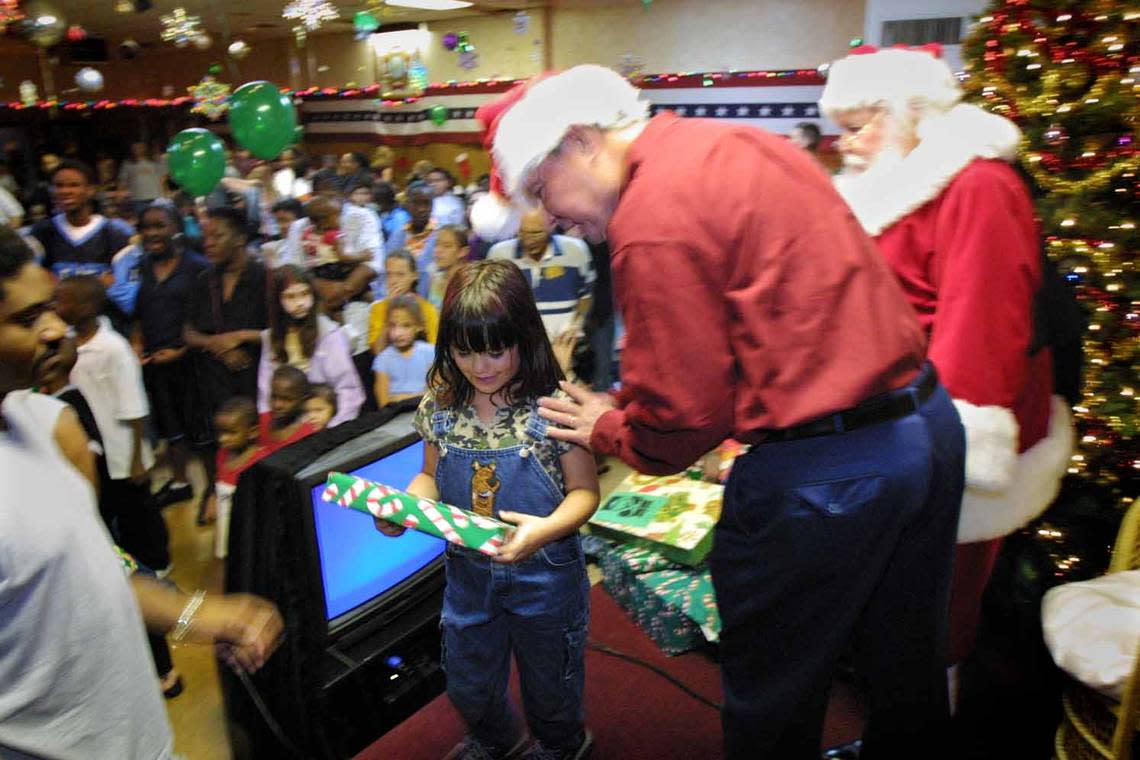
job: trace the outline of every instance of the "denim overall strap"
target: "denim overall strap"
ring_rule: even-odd
[[[432,435],[439,441],[449,434],[454,425],[454,414],[449,410],[438,410],[432,413],[431,422]]]
[[[526,423],[525,429],[526,435],[535,442],[540,442],[546,439],[547,435],[547,431],[548,421],[539,415],[537,402],[532,405],[531,411]]]

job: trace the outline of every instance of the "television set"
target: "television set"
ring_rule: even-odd
[[[412,428],[412,404],[374,413],[306,438],[264,459],[242,475],[234,495],[226,579],[227,591],[255,593],[276,602],[286,622],[286,634],[279,649],[252,681],[264,703],[294,745],[311,757],[348,758],[443,690],[443,676],[439,664],[439,615],[442,604],[444,541],[412,530],[395,539],[377,532],[370,516],[321,499],[329,471],[348,472],[403,489],[421,468],[424,445]],[[232,735],[243,735],[254,756],[273,756],[284,751],[243,685],[227,674],[223,680]]]
[[[316,555],[329,634],[336,639],[369,620],[376,608],[392,601],[391,596],[402,592],[402,586],[426,570],[430,571],[443,554],[446,543],[441,539],[411,530],[396,538],[386,536],[375,529],[369,515],[325,502],[322,497],[328,472],[333,470],[345,472],[399,488],[404,488],[421,469],[424,447],[418,435],[410,432],[375,449],[365,443],[358,452],[338,464],[322,459],[297,475],[311,502]]]
[[[332,630],[341,628],[367,612],[370,606],[400,584],[420,571],[443,553],[444,543],[441,539],[411,530],[397,538],[387,537],[375,531],[362,530],[362,521],[368,521],[367,515],[326,503],[322,497],[324,486],[323,482],[311,487],[310,492],[327,619]],[[396,443],[392,450],[360,467],[350,470],[349,474],[399,488],[410,482],[420,470],[424,451],[423,442],[413,435]]]

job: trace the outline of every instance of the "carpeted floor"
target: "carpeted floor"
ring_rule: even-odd
[[[645,668],[590,648],[587,653],[585,706],[587,722],[595,737],[593,760],[636,760],[640,758],[695,760],[721,757],[721,737],[718,711],[688,695],[661,676]],[[598,584],[591,589],[591,640],[641,659],[663,669],[697,693],[719,704],[721,699],[718,665],[704,653],[690,653],[673,658],[663,654]],[[439,760],[463,735],[462,722],[444,694],[373,743],[357,756],[357,760]],[[856,692],[838,682],[832,692],[824,740],[825,747],[853,740],[863,725]],[[518,705],[518,679],[513,677],[511,689]]]

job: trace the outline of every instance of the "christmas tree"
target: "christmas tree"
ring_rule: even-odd
[[[1075,287],[1090,319],[1084,342],[1085,371],[1082,400],[1073,408],[1078,424],[1078,445],[1069,472],[1105,488],[1112,506],[1128,506],[1140,488],[1140,452],[1135,439],[1140,426],[1140,289],[1135,260],[1140,235],[1136,230],[1137,175],[1140,165],[1135,136],[1140,65],[1135,33],[1140,16],[1137,6],[1111,0],[998,0],[978,19],[962,50],[967,63],[963,84],[970,98],[992,112],[1011,118],[1024,131],[1020,163],[1036,187],[1038,212],[1048,254]]]

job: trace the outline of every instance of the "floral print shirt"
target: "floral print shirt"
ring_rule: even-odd
[[[490,423],[484,423],[478,416],[474,406],[470,405],[451,409],[455,416],[451,430],[442,443],[462,448],[479,450],[502,449],[524,444],[530,444],[537,459],[561,490],[565,489],[560,457],[571,449],[572,444],[547,437],[537,442],[526,434],[526,424],[535,403],[522,403],[497,409],[494,417]],[[432,419],[434,413],[441,410],[430,390],[423,397],[415,415],[413,423],[415,429],[424,440],[438,446],[441,442],[433,432]],[[560,390],[553,395],[560,398],[569,398]]]

